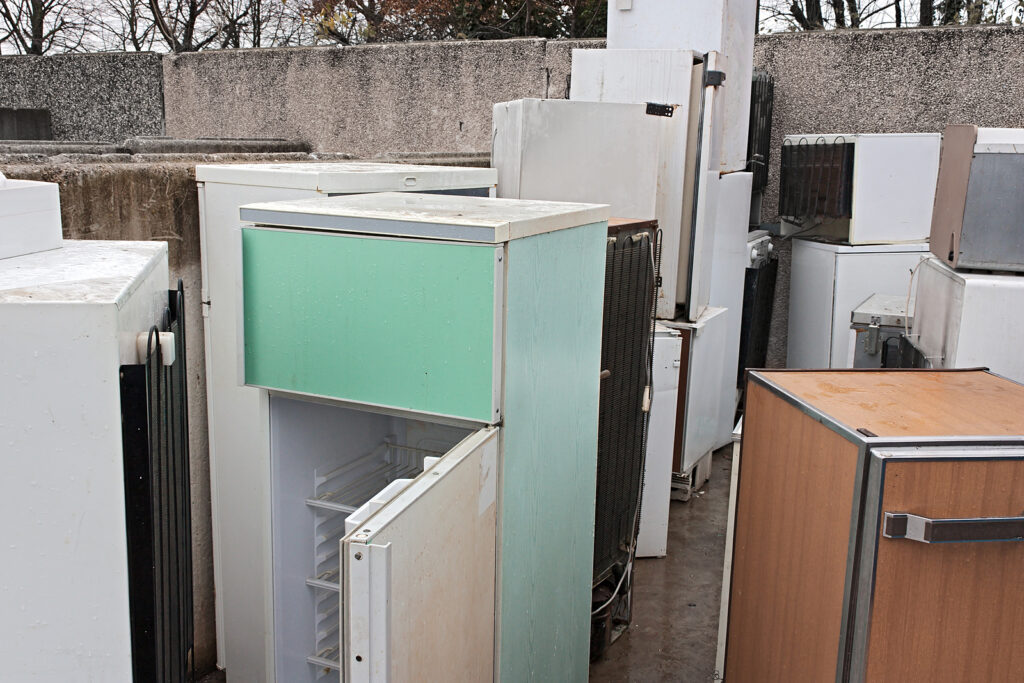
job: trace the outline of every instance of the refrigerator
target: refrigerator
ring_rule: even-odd
[[[931,228],[932,253],[953,268],[1024,272],[1024,195],[1020,190],[1020,179],[1024,171],[1024,129],[992,128],[952,124],[946,126],[943,136],[934,213]]]
[[[844,245],[810,239],[797,239],[792,241],[788,331],[787,368],[853,368],[853,349],[849,327],[853,309],[873,294],[907,295],[911,288],[911,273],[927,255],[928,243],[893,245]]]
[[[779,211],[782,235],[818,236],[852,245],[927,242],[930,234],[939,164],[940,135],[936,133],[909,134],[805,134],[784,136],[780,159]]]
[[[271,604],[265,602],[271,569],[270,472],[264,467],[269,457],[269,405],[266,394],[240,384],[238,341],[241,337],[240,291],[242,284],[239,206],[253,202],[311,198],[388,191],[411,191],[493,196],[496,177],[494,169],[357,162],[328,163],[203,164],[196,167],[200,212],[202,287],[201,296],[204,326],[217,627],[218,665],[244,681],[266,680],[265,642],[252,634],[265,630]]]
[[[928,680],[953,683],[965,680],[1018,681],[1024,673],[1024,651],[1014,645],[1024,625],[1024,595],[1018,579],[1024,551],[1024,386],[983,371],[857,370],[751,372],[742,436],[723,677],[729,683],[773,681],[841,681],[879,683]]]
[[[603,288],[608,206],[403,193],[378,194],[247,204],[240,209],[239,381],[266,401],[263,448],[243,454],[267,474],[269,548],[238,538],[228,550],[251,559],[224,578],[259,586],[249,599],[267,606],[266,619],[226,621],[235,637],[260,643],[264,648],[227,671],[230,679],[296,682],[327,680],[528,680],[537,670],[560,681],[587,677],[595,507]]]
[[[941,260],[933,256],[922,263],[919,271],[913,323],[909,340],[928,366],[938,368],[957,368],[984,367],[1016,381],[1024,381],[1024,358],[1019,351],[1018,341],[1024,338],[1024,323],[1018,313],[1024,309],[1024,277],[1018,274],[994,274],[967,272],[952,269]]]
[[[180,681],[188,678],[192,652],[192,579],[184,354],[184,293],[168,290],[168,249],[164,242],[65,241],[52,249],[0,259],[0,439],[4,443],[0,465],[0,495],[5,513],[0,519],[0,653],[5,681]]]
[[[492,128],[492,163],[498,171],[498,196],[511,198],[608,203],[614,216],[657,221],[661,232],[661,283],[657,291],[657,318],[695,320],[709,303],[712,254],[714,236],[710,214],[713,209],[707,185],[719,176],[711,163],[713,108],[718,97],[714,86],[700,87],[704,64],[693,65],[691,54],[682,50],[684,56],[664,61],[665,70],[678,81],[668,94],[680,96],[678,100],[650,105],[635,101],[633,96],[611,97],[608,90],[574,81],[573,92],[607,101],[567,100],[527,99],[495,104]],[[701,118],[701,97],[706,100]]]
[[[58,185],[54,183],[15,179],[8,179],[0,172],[0,259],[54,249],[61,247],[62,235]]]

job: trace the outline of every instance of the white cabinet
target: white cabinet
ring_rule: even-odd
[[[8,179],[0,172],[0,259],[54,249],[61,247],[62,235],[58,184],[26,180]]]
[[[122,432],[122,385],[118,374],[128,366],[140,370],[136,339],[160,321],[168,304],[167,246],[159,242],[68,241],[57,249],[0,260],[0,465],[0,493],[4,514],[0,516],[0,652],[4,680],[60,682],[89,680],[119,682],[133,681],[133,643],[138,650],[154,644],[132,628],[135,621],[165,624],[138,604],[154,597],[153,583],[134,593],[131,563],[142,551],[127,535],[138,528],[137,509],[130,516],[125,498],[133,483],[127,468],[140,466],[128,445],[135,433]],[[183,665],[187,654],[179,649],[177,664]],[[174,637],[165,633],[160,647]],[[171,573],[174,564],[160,564]]]
[[[911,284],[911,272],[926,256],[928,244],[846,246],[806,239],[793,239],[789,306],[787,368],[852,368],[853,348],[850,343],[850,323],[852,310],[873,294],[907,295]]]
[[[269,404],[266,392],[242,385],[240,350],[242,313],[239,303],[242,286],[241,252],[239,246],[239,206],[250,203],[386,191],[449,192],[492,197],[497,174],[493,169],[424,166],[358,162],[331,163],[233,164],[196,166],[199,189],[207,400],[208,408],[217,624],[218,663],[241,681],[267,680],[268,656],[262,633],[269,633],[271,561],[269,443]]]
[[[952,368],[985,367],[996,373],[1019,382],[1024,381],[1024,357],[1017,342],[1024,336],[1024,319],[1020,315],[1024,308],[1024,277],[1018,275],[973,273],[954,270],[934,256],[921,264],[917,277],[917,291],[911,339],[931,367]]]

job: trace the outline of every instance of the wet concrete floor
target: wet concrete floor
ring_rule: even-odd
[[[645,683],[661,682],[704,683],[716,680],[715,664],[731,464],[731,446],[714,453],[711,478],[704,489],[685,503],[673,500],[670,510],[668,554],[665,558],[638,560],[635,579],[633,619],[630,629],[610,646],[603,659],[590,666],[590,681],[594,683],[640,682]],[[201,678],[199,683],[223,683],[226,676],[219,670]]]
[[[702,492],[685,502],[672,501],[670,512],[668,554],[665,558],[639,559],[635,571],[632,623],[628,631],[609,647],[603,659],[590,666],[591,683],[676,681],[686,683],[703,683],[717,680],[715,666],[731,462],[731,447],[726,447],[714,453],[711,477]]]

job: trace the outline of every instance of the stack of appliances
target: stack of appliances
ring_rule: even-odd
[[[917,292],[912,332],[902,345],[900,360],[903,365],[942,368],[984,367],[1015,380],[1024,381],[1024,358],[1013,343],[1024,335],[1024,324],[1017,312],[1024,308],[1024,195],[1021,191],[1021,179],[1024,175],[1024,129],[979,128],[971,125],[948,125],[944,131],[931,233],[931,257],[920,265],[916,280]]]
[[[0,655],[6,680],[186,681],[191,674],[193,635],[190,499],[186,409],[184,295],[180,288],[168,292],[168,256],[165,242],[63,241],[57,185],[5,179],[0,175],[0,414],[0,497],[5,502],[0,527],[4,540],[0,556]]]
[[[914,134],[844,135],[787,135],[782,147],[779,204],[782,234],[793,239],[789,307],[787,367],[796,368],[849,368],[854,364],[849,328],[852,310],[874,293],[906,296],[911,285],[911,274],[927,251],[939,161],[940,134]]]
[[[741,334],[745,271],[750,262],[747,240],[753,174],[748,168],[752,57],[756,4],[750,0],[717,0],[700,4],[653,0],[635,0],[608,5],[608,50],[573,50],[570,100],[522,100],[497,104],[494,109],[492,163],[498,170],[498,196],[525,199],[598,202],[609,204],[613,215],[658,221],[660,268],[653,292],[658,329],[653,342],[650,421],[646,464],[641,441],[633,445],[646,472],[641,485],[635,467],[621,468],[614,474],[620,486],[641,487],[640,525],[602,525],[602,507],[619,505],[598,488],[597,546],[620,548],[609,567],[609,557],[595,557],[595,651],[608,641],[606,612],[628,615],[629,575],[633,555],[665,555],[670,494],[685,500],[709,478],[712,450],[729,442],[737,404],[736,374]],[[638,412],[628,433],[642,431],[647,419]],[[616,510],[615,518],[633,519],[628,510]],[[611,460],[605,465],[603,452],[599,472],[611,471]]]

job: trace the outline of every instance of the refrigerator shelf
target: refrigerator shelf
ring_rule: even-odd
[[[326,648],[315,655],[311,655],[306,658],[307,663],[333,670],[340,671],[341,667],[339,656],[339,647],[335,646],[336,647]]]

